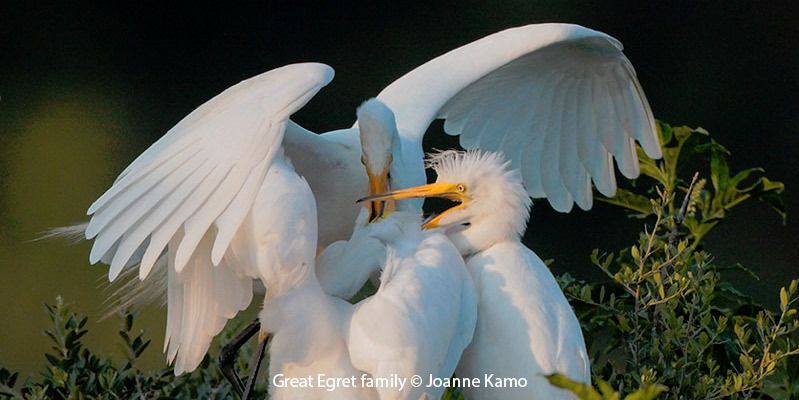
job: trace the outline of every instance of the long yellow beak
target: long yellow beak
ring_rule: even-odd
[[[367,169],[367,175],[369,179],[369,187],[368,192],[370,195],[374,195],[384,193],[389,190],[388,183],[388,169],[379,173],[376,175]],[[392,199],[388,201],[381,201],[371,202],[365,205],[369,210],[369,223],[379,218],[385,217],[395,209],[395,203]]]
[[[437,182],[430,184],[378,194],[371,195],[358,200],[357,202],[370,202],[425,197],[438,197],[462,203],[443,212],[434,218],[424,223],[422,227],[428,229],[438,227],[441,220],[445,214],[454,210],[464,207],[469,198],[466,194],[464,185],[456,183]]]

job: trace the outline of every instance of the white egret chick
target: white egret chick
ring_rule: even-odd
[[[484,377],[488,374],[498,378],[525,378],[529,384],[525,387],[498,388],[481,386],[462,389],[467,399],[551,399],[574,398],[571,394],[549,384],[543,375],[559,372],[577,381],[590,383],[590,369],[584,341],[578,320],[550,271],[538,256],[520,242],[529,216],[531,201],[519,175],[499,153],[445,151],[431,156],[428,162],[438,175],[435,183],[366,198],[370,200],[401,199],[415,197],[441,197],[459,203],[424,223],[426,229],[441,229],[464,256],[478,292],[478,320],[473,341],[464,353],[456,372],[459,377]]]

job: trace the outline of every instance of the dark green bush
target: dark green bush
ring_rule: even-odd
[[[18,375],[0,367],[0,397],[9,397],[25,399],[181,399],[236,399],[235,394],[219,372],[214,360],[206,356],[201,365],[195,372],[175,377],[171,366],[158,371],[140,371],[135,365],[138,358],[150,344],[150,340],[144,338],[143,332],[134,333],[134,313],[121,314],[120,340],[124,354],[122,363],[114,362],[110,355],[96,355],[83,345],[81,339],[87,332],[86,328],[87,318],[82,318],[71,312],[59,296],[54,305],[45,306],[53,326],[44,332],[53,342],[52,352],[45,354],[47,363],[39,377],[18,383]],[[238,326],[228,330],[233,333]],[[262,391],[257,397],[263,397]]]
[[[607,282],[580,282],[565,274],[560,281],[581,322],[591,357],[593,373],[601,391],[576,385],[559,376],[553,377],[558,385],[583,391],[582,399],[619,399],[612,386],[624,393],[640,387],[667,389],[660,397],[675,399],[769,398],[782,399],[799,397],[799,370],[797,366],[797,328],[798,280],[779,292],[779,311],[773,311],[759,305],[720,277],[723,269],[703,247],[702,240],[736,206],[749,199],[759,199],[774,208],[784,220],[785,214],[780,194],[784,186],[765,177],[760,169],[750,169],[731,175],[726,158],[729,152],[701,129],[675,128],[660,123],[664,155],[662,160],[654,161],[639,151],[643,176],[613,198],[602,200],[628,209],[633,217],[645,219],[644,230],[632,246],[617,252],[605,254],[595,250],[590,259],[608,278]],[[709,182],[704,178],[684,172],[704,160],[709,160]],[[751,273],[742,266],[733,267]]]

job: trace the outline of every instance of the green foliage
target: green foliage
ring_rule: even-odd
[[[600,379],[596,380],[599,391],[590,385],[574,381],[562,374],[553,374],[546,377],[552,385],[571,391],[576,394],[580,399],[587,400],[621,400],[620,394],[616,391],[606,382]],[[623,400],[650,400],[654,399],[661,393],[667,390],[666,386],[654,384],[656,385],[644,385],[644,386],[625,396]]]
[[[674,201],[665,201],[663,214],[672,217],[664,222],[671,228],[678,224],[686,228],[690,234],[691,246],[696,247],[710,230],[726,217],[729,211],[747,200],[756,199],[767,204],[781,216],[784,224],[787,216],[781,195],[785,184],[768,179],[761,168],[748,168],[731,175],[727,159],[730,153],[726,148],[711,138],[708,132],[702,128],[672,127],[664,123],[658,123],[658,131],[661,138],[663,158],[659,160],[650,159],[641,148],[637,147],[642,176],[651,179],[638,179],[633,189],[619,189],[616,196],[609,198],[599,195],[596,199],[631,210],[632,217],[643,218],[655,216],[658,207],[653,207],[652,200],[660,201],[660,192],[672,196],[684,189],[692,181],[681,179],[691,173],[684,173],[695,164],[699,155],[709,160],[709,170],[711,186],[707,188],[707,181],[704,177],[696,180],[688,202],[681,203],[688,208],[683,209]]]
[[[649,219],[634,245],[615,253],[602,254],[596,249],[590,259],[609,278],[609,282],[598,283],[579,282],[564,274],[560,281],[581,322],[592,362],[592,370],[600,391],[553,376],[554,384],[574,391],[582,399],[619,399],[613,387],[641,398],[652,398],[667,386],[661,397],[677,399],[766,398],[782,399],[799,396],[799,375],[796,370],[799,351],[795,343],[799,326],[796,307],[799,302],[798,280],[780,291],[780,310],[775,312],[758,305],[721,279],[720,271],[710,254],[702,250],[701,241],[736,206],[747,200],[758,199],[770,205],[785,219],[784,206],[779,195],[783,189],[782,183],[768,180],[760,169],[753,168],[731,175],[727,160],[728,151],[711,139],[705,130],[660,124],[664,158],[655,162],[639,150],[643,178],[633,182],[632,189],[620,189],[617,198],[601,200],[629,209],[633,217]],[[689,180],[681,177],[698,155],[704,155],[709,162],[710,185],[696,174]]]
[[[47,364],[38,380],[30,378],[20,385],[18,375],[0,367],[0,398],[7,397],[26,399],[193,399],[236,399],[235,394],[219,372],[214,360],[206,357],[195,373],[175,377],[172,368],[151,372],[145,372],[135,368],[136,360],[150,344],[150,340],[144,339],[143,332],[133,333],[134,313],[121,314],[120,341],[123,352],[122,363],[116,362],[108,355],[98,356],[83,345],[81,339],[86,333],[87,318],[81,318],[71,312],[61,299],[57,297],[55,305],[46,305],[47,312],[53,324],[45,333],[53,343],[52,352],[45,355]],[[257,397],[263,397],[263,393],[259,392]]]

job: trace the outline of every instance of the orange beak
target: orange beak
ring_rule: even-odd
[[[449,212],[462,208],[470,200],[466,194],[464,185],[463,184],[439,182],[430,184],[378,194],[371,195],[358,200],[357,202],[369,202],[426,197],[438,197],[461,203],[446,210],[434,218],[424,223],[421,228],[430,229],[438,227],[442,218]]]
[[[371,202],[365,205],[369,210],[369,222],[372,222],[377,219],[385,217],[395,209],[395,203],[392,199],[387,201],[379,201]],[[389,189],[388,184],[388,168],[377,175],[373,175],[367,168],[367,174],[369,181],[369,187],[368,191],[369,195],[375,195],[380,193],[384,193]]]

